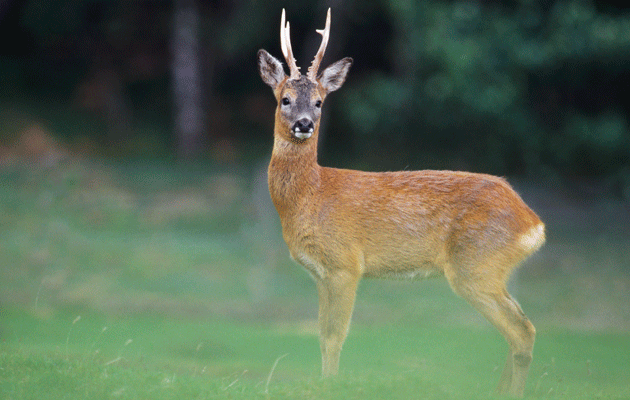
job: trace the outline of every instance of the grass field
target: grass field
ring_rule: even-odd
[[[501,336],[438,279],[424,282],[364,281],[360,287],[352,329],[343,351],[339,378],[320,380],[320,358],[316,324],[317,301],[313,282],[300,268],[290,262],[264,188],[264,179],[258,166],[220,169],[191,164],[89,162],[75,160],[52,167],[3,166],[0,176],[0,399],[10,399],[477,399],[491,398],[508,348]],[[630,399],[630,264],[627,253],[630,237],[623,207],[612,201],[577,207],[577,202],[560,203],[534,190],[528,199],[548,224],[549,240],[545,248],[521,269],[510,286],[539,331],[526,398],[605,399]]]
[[[69,315],[43,321],[21,312],[12,312],[7,316],[3,343],[0,347],[0,391],[3,399],[120,398],[124,399],[197,398],[239,399],[260,398],[289,399],[479,399],[492,397],[493,386],[498,379],[505,349],[497,334],[488,328],[437,327],[381,326],[373,328],[364,325],[354,326],[344,353],[341,376],[326,382],[319,379],[319,355],[316,335],[304,333],[297,327],[232,322],[147,315],[112,318],[94,315],[76,321]],[[539,338],[527,393],[530,398],[611,399],[630,398],[630,375],[627,356],[630,346],[627,335],[555,331],[542,333]]]

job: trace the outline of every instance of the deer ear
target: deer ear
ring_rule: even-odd
[[[274,89],[285,79],[286,75],[283,69],[281,62],[264,50],[262,49],[258,51],[258,61],[259,71],[263,81]]]
[[[348,57],[342,59],[327,67],[320,75],[318,80],[322,87],[329,93],[339,89],[344,83],[350,68],[353,62],[352,58]]]

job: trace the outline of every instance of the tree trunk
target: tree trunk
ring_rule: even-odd
[[[201,151],[203,143],[203,130],[204,124],[199,46],[199,24],[200,20],[199,11],[195,0],[175,0],[174,5],[173,35],[171,44],[174,104],[174,113],[175,131],[179,156],[185,158],[197,156]]]

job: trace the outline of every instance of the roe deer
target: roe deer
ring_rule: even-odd
[[[322,104],[327,95],[342,86],[352,63],[352,58],[343,58],[317,74],[329,38],[330,14],[329,8],[325,29],[316,31],[324,38],[312,64],[305,76],[301,74],[294,59],[284,9],[281,20],[281,47],[291,74],[286,76],[281,62],[264,50],[258,52],[259,71],[264,82],[272,88],[278,104],[275,114],[274,143],[268,174],[270,194],[281,220],[283,235],[292,257],[314,277],[319,295],[319,325],[323,376],[337,374],[341,349],[348,331],[358,283],[362,277],[415,277],[444,276],[456,294],[464,298],[497,328],[509,343],[509,354],[496,391],[522,397],[531,360],[536,330],[518,304],[506,291],[506,282],[511,271],[524,259],[542,246],[545,239],[544,224],[504,179],[494,176],[474,173],[430,170],[375,173],[323,167],[317,164],[317,146]]]

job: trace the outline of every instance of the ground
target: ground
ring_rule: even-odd
[[[0,397],[4,399],[56,398],[286,398],[465,399],[490,397],[499,377],[507,348],[500,335],[440,279],[421,282],[374,280],[361,283],[352,327],[342,355],[340,377],[324,381],[319,379],[320,359],[316,325],[316,289],[308,274],[291,262],[279,231],[279,223],[265,191],[264,162],[231,168],[194,164],[100,161],[62,158],[46,165],[13,161],[0,169]],[[548,244],[518,270],[509,287],[537,328],[538,334],[526,398],[630,398],[627,356],[630,349],[630,263],[626,255],[630,240],[628,209],[623,201],[589,195],[589,190],[567,191],[509,179],[547,225]]]

